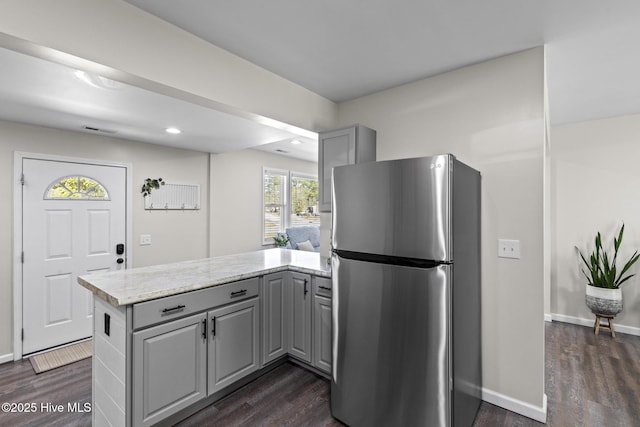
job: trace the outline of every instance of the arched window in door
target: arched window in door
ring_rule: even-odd
[[[65,200],[110,200],[108,191],[104,186],[97,181],[89,177],[76,175],[63,177],[54,181],[47,189],[44,196],[45,199],[52,200],[60,199]]]

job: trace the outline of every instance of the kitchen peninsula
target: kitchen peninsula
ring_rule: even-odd
[[[268,250],[112,272],[85,275],[78,278],[78,282],[94,294],[93,369],[93,425],[147,426],[158,423],[170,425],[210,404],[288,359],[327,376],[331,368],[331,274],[327,259],[316,253],[283,249]]]

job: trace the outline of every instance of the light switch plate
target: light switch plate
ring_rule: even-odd
[[[505,258],[509,258],[520,259],[520,240],[516,240],[498,239],[498,257]]]
[[[151,245],[151,235],[147,234],[141,234],[139,243],[141,246],[144,245]]]

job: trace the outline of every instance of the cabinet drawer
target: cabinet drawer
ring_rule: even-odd
[[[168,321],[244,299],[257,296],[259,292],[259,277],[248,279],[208,288],[144,302],[133,305],[133,329],[138,329],[158,323]]]
[[[329,298],[333,297],[332,296],[332,280],[329,278],[314,276],[313,289],[314,295],[317,295]]]

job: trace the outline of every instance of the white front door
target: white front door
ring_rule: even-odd
[[[22,287],[23,295],[23,355],[92,336],[93,311],[92,294],[77,283],[77,275],[126,268],[126,168],[122,167],[27,158],[23,158],[23,269]]]

